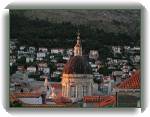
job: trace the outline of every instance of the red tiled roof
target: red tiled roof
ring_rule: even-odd
[[[28,92],[24,92],[22,93],[14,93],[13,95],[17,98],[33,98],[41,96],[41,93],[34,93]]]
[[[86,102],[101,102],[109,98],[109,97],[113,97],[111,96],[84,96],[83,101]]]
[[[83,101],[86,102],[90,103],[91,102],[99,102],[105,100],[103,99],[109,96],[84,96]]]
[[[70,103],[72,101],[68,98],[64,97],[58,97],[52,100],[57,104],[59,104]]]
[[[115,104],[116,102],[116,97],[114,96],[110,96],[106,98],[102,101],[97,103],[96,105],[99,107],[103,107]]]
[[[140,89],[140,71],[136,71],[136,72],[132,74],[132,76],[128,79],[122,82],[116,86],[116,88],[123,89]]]
[[[99,107],[102,107],[110,105],[115,104],[116,100],[115,96],[84,96],[83,101],[87,103],[97,103],[95,104]]]
[[[14,95],[10,95],[10,101],[15,102],[13,101],[18,101],[18,100]]]

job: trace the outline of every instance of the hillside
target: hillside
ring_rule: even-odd
[[[30,19],[34,19],[47,20],[51,22],[55,22],[59,23],[64,22],[70,22],[73,24],[74,24],[81,25],[79,24],[89,25],[95,28],[95,27],[101,29],[102,29],[107,32],[114,32],[116,33],[121,32],[119,33],[125,32],[130,35],[133,36],[140,31],[140,10],[25,10],[27,11],[23,11],[24,16],[30,18]],[[22,13],[21,14],[22,16]]]
[[[38,40],[38,41],[42,42],[41,43],[47,39],[47,42],[52,43],[56,42],[56,46],[61,46],[58,42],[64,43],[64,44],[68,45],[68,43],[73,41],[76,36],[76,32],[79,27],[80,30],[82,39],[84,45],[84,41],[86,40],[86,42],[91,44],[90,46],[98,48],[99,46],[104,44],[107,45],[114,45],[112,44],[121,45],[123,44],[126,45],[130,44],[135,45],[139,45],[140,43],[140,10],[11,10],[10,13],[10,26],[11,38],[18,38],[20,41],[23,40],[22,42],[27,43],[28,43],[28,41],[24,42],[25,40],[24,39],[28,40],[29,39],[34,42]],[[41,41],[40,39],[45,39]]]

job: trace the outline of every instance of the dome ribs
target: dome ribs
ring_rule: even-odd
[[[64,67],[63,73],[68,74],[92,74],[92,70],[91,67],[86,59],[82,56],[75,56],[73,57],[68,61]]]

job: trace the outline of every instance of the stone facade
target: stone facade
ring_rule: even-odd
[[[89,74],[63,74],[62,79],[62,94],[64,97],[73,98],[77,99],[78,100],[82,99],[84,96],[91,96],[93,91],[93,75]]]

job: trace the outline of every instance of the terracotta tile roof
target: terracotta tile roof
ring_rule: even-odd
[[[84,102],[89,102],[87,103],[93,102],[91,103],[95,102],[98,102],[104,100],[104,98],[107,96],[84,96],[83,99]]]
[[[15,95],[10,95],[10,101],[12,104],[19,103],[21,104],[23,102],[14,96]]]
[[[18,100],[14,95],[10,95],[10,100],[11,102],[18,101]]]
[[[83,101],[86,102],[93,102],[91,103],[96,102],[101,102],[105,100],[110,97],[112,96],[84,96]]]
[[[116,85],[116,88],[123,89],[140,89],[140,71],[136,71],[136,72],[132,74],[132,76],[128,79]]]
[[[71,100],[69,98],[63,97],[58,97],[52,100],[57,104],[58,104],[71,103]]]
[[[96,103],[96,106],[101,107],[107,106],[110,105],[115,104],[116,100],[115,96],[84,96],[83,101],[83,102],[90,103]]]
[[[28,92],[24,92],[22,93],[14,93],[13,95],[17,98],[35,98],[41,96],[41,93],[34,93]]]
[[[114,96],[110,96],[106,98],[102,101],[97,103],[96,105],[99,107],[103,107],[111,105],[114,105],[116,102],[116,97]]]

